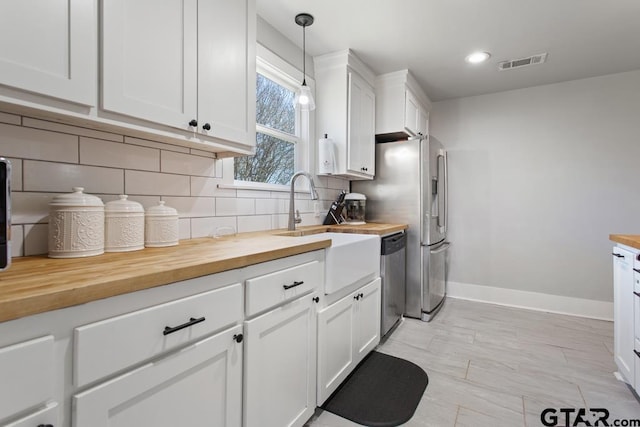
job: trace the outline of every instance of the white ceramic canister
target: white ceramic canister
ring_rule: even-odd
[[[120,195],[118,200],[110,201],[105,204],[105,252],[122,252],[140,250],[144,248],[144,210],[141,204],[137,202],[128,200],[128,195]]]
[[[74,187],[72,193],[55,196],[49,204],[50,211],[49,220],[49,258],[72,258],[99,255],[104,253],[104,205],[101,199],[95,196],[83,193],[84,187]]]
[[[178,245],[178,217],[177,210],[171,207],[165,206],[165,201],[160,201],[158,205],[152,207],[147,209],[145,215],[145,241],[144,243],[146,247],[161,247]]]

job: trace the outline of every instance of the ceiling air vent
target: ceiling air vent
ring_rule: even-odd
[[[524,67],[532,65],[536,65],[541,64],[545,62],[547,57],[547,53],[539,54],[524,58],[506,61],[501,62],[498,64],[498,68],[500,71]]]

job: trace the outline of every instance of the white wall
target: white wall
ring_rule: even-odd
[[[453,282],[612,302],[612,270],[610,234],[640,234],[640,70],[629,72],[493,94],[451,100],[434,103],[430,134],[444,144],[449,154],[451,264],[449,278]]]

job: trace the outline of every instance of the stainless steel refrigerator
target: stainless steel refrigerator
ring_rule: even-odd
[[[427,321],[431,320],[443,304],[446,294],[446,284],[448,268],[448,251],[450,243],[446,241],[447,233],[447,160],[446,151],[438,141],[418,137],[403,141],[376,143],[375,179],[371,181],[352,181],[352,191],[366,194],[366,220],[374,222],[408,223],[406,254],[406,302],[405,315]]]

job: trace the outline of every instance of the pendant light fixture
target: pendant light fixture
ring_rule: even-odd
[[[301,13],[295,16],[295,23],[302,26],[303,32],[303,80],[301,85],[297,90],[294,102],[303,111],[311,111],[315,109],[315,102],[310,89],[306,83],[306,44],[305,31],[306,27],[312,25],[314,20],[313,16],[307,13]]]

